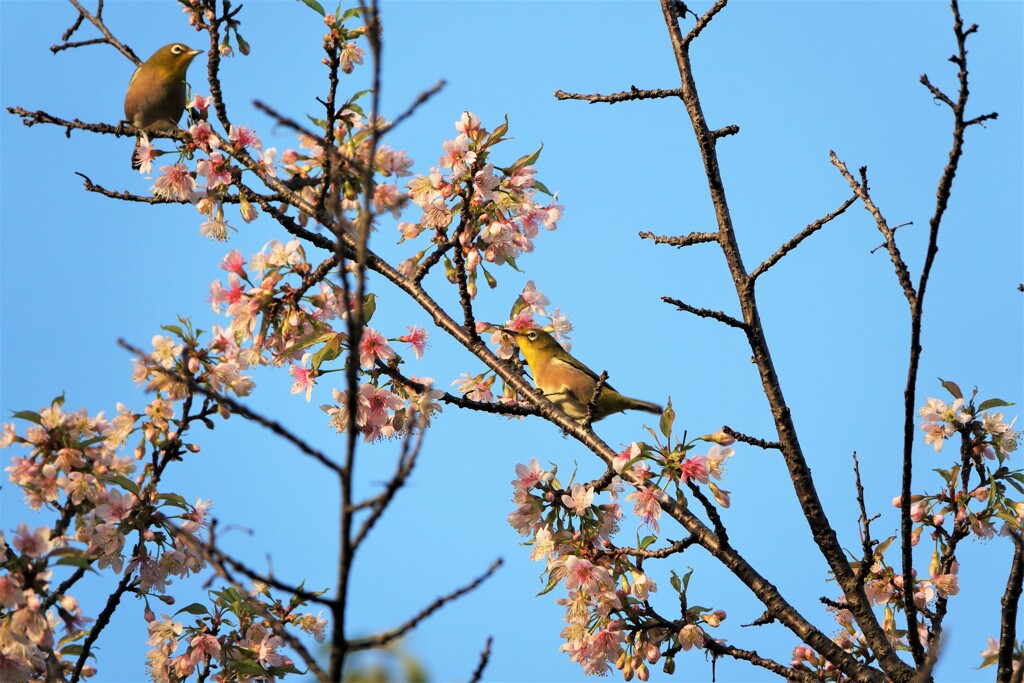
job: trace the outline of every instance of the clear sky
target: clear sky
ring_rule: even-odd
[[[737,331],[672,311],[659,297],[667,294],[699,307],[738,311],[720,253],[708,244],[679,251],[637,239],[639,230],[672,235],[714,227],[691,125],[677,100],[595,106],[554,100],[553,89],[592,93],[679,85],[657,2],[385,2],[384,110],[392,117],[442,77],[448,86],[394,133],[390,145],[408,150],[419,173],[430,170],[464,109],[493,129],[507,113],[514,142],[504,145],[507,163],[545,143],[537,174],[566,207],[559,230],[539,236],[536,252],[519,260],[525,274],[500,269],[498,290],[480,292],[478,317],[501,322],[526,279],[532,279],[575,323],[573,352],[627,394],[659,402],[671,395],[681,425],[696,435],[727,425],[772,440],[771,421],[746,344]],[[831,148],[853,169],[867,164],[873,196],[892,224],[914,222],[897,234],[915,281],[951,136],[951,116],[917,81],[922,72],[949,93],[954,90],[952,15],[943,2],[745,2],[732,3],[699,38],[692,59],[710,126],[740,125],[741,133],[719,143],[721,165],[745,262],[750,269],[808,223],[839,206],[850,190],[827,158]],[[203,239],[194,208],[133,206],[84,192],[76,171],[112,188],[146,193],[151,183],[128,169],[131,141],[40,126],[29,130],[5,112],[0,119],[0,312],[0,410],[36,409],[66,391],[68,407],[112,412],[118,400],[138,410],[147,400],[131,381],[129,360],[116,338],[142,345],[180,313],[205,328],[222,323],[205,302],[220,259],[232,247],[249,254],[285,234],[270,222],[241,223],[227,246]],[[507,563],[491,582],[424,623],[405,643],[437,681],[468,680],[487,635],[495,636],[489,681],[580,681],[583,671],[559,651],[562,610],[552,594],[537,598],[541,571],[508,523],[514,465],[534,457],[590,479],[602,469],[589,453],[541,420],[509,421],[447,408],[427,436],[418,471],[358,558],[351,620],[367,633],[393,627],[437,597],[479,576],[497,556]],[[909,323],[903,298],[870,215],[857,204],[761,278],[758,295],[768,340],[818,488],[845,548],[859,548],[851,460],[857,451],[878,534],[894,533]],[[926,302],[920,396],[941,395],[936,376],[1012,401],[1024,399],[1022,360],[1022,130],[1022,3],[963,2],[964,19],[982,27],[970,41],[971,116],[998,110],[999,121],[970,129]],[[190,499],[212,499],[230,550],[288,580],[327,589],[334,575],[337,500],[332,480],[300,454],[237,418],[202,436],[203,452],[172,469],[166,486]],[[133,65],[107,46],[50,54],[76,12],[67,3],[1,0],[1,103],[116,124]],[[725,483],[734,504],[724,515],[733,544],[816,624],[830,633],[837,629],[817,598],[837,594],[802,522],[780,457],[739,446]],[[295,1],[248,1],[239,18],[253,55],[226,61],[222,77],[235,120],[253,125],[267,146],[295,147],[295,140],[250,106],[258,98],[295,117],[315,112],[324,89],[319,17]],[[998,634],[998,603],[1009,567],[1010,543],[1000,538],[965,544],[939,680],[989,680],[993,670],[975,671],[987,636]],[[778,625],[744,630],[764,609],[698,548],[675,560],[672,569],[695,568],[691,598],[729,612],[715,636],[787,663],[796,640]],[[173,2],[107,2],[109,28],[144,57],[171,40],[204,47]],[[282,372],[258,372],[251,406],[270,413],[327,452],[343,446],[317,407],[331,395],[325,381],[309,403],[288,393],[290,379]],[[128,600],[99,646],[100,682],[141,680],[146,646],[141,604]],[[414,374],[435,377],[441,387],[481,366],[438,333]],[[393,337],[430,319],[379,280],[376,325]],[[375,492],[397,454],[396,443],[361,450],[360,490]],[[614,448],[642,438],[646,416],[634,413],[607,418],[596,430]],[[928,470],[947,463],[918,440],[916,490],[937,490]],[[4,531],[28,517],[17,489],[4,485],[0,509]],[[767,675],[740,662],[720,661],[715,672],[719,681],[763,680]],[[694,655],[678,658],[679,679],[710,679],[710,663]],[[372,243],[384,256],[408,256],[386,221]],[[200,92],[205,57],[199,57],[190,78]],[[182,606],[203,589],[179,586]],[[666,564],[655,574],[669,602]],[[106,595],[96,591],[78,596],[88,606]],[[919,567],[926,570],[929,541],[922,540]],[[625,523],[621,543],[631,542],[634,527]],[[684,536],[665,523],[664,538]],[[365,72],[345,87],[364,87]]]

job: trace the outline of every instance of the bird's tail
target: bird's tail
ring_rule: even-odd
[[[138,171],[141,167],[141,163],[138,157],[139,147],[139,140],[137,137],[135,143],[133,150],[131,160],[132,169]]]
[[[660,415],[664,411],[663,407],[653,403],[639,400],[637,399],[630,399],[631,401],[630,409],[640,410]]]

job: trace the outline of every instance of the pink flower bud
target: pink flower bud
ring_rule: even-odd
[[[902,506],[902,498],[901,496],[897,496],[892,499],[892,503],[894,507],[899,508]]]
[[[147,622],[153,622],[155,619],[155,613],[147,606],[144,611],[144,617]]]
[[[193,453],[197,453],[201,450],[199,445],[197,444],[187,444],[186,447],[187,450]]]
[[[945,518],[944,514],[940,513],[933,516],[932,521],[935,526],[941,526],[944,522]]]

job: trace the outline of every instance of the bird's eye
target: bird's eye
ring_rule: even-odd
[[[185,47],[179,44],[178,44],[173,46],[171,50],[172,54],[177,55],[178,55],[184,52]]]
[[[531,331],[527,334],[527,338],[531,340],[531,341],[535,341],[538,337],[538,335],[535,331]]]

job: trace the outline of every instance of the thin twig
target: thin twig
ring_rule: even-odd
[[[591,104],[598,103],[605,103],[614,104],[619,102],[639,100],[668,98],[681,96],[682,92],[680,89],[641,89],[631,86],[630,90],[606,95],[596,93],[592,94],[571,93],[556,89],[554,93],[557,100],[579,100],[586,101]]]
[[[709,309],[700,308],[692,306],[672,297],[663,296],[662,300],[667,303],[676,306],[679,310],[693,314],[701,317],[714,319],[736,329],[747,330],[747,325],[741,321],[728,315],[721,311],[713,311]]]
[[[856,201],[857,196],[853,195],[848,199],[836,210],[809,224],[799,233],[780,247],[776,252],[762,262],[750,275],[751,279],[756,279],[778,262],[781,258],[794,249],[805,239],[841,214]]]
[[[446,604],[475,589],[490,577],[499,568],[503,565],[503,560],[499,558],[489,567],[487,571],[469,584],[435,600],[402,625],[389,631],[365,638],[355,640],[348,643],[348,649],[355,651],[382,647],[402,636],[414,628],[421,622]]]
[[[639,232],[639,238],[653,240],[655,244],[665,244],[680,248],[696,244],[714,242],[718,240],[718,233],[696,232],[692,232],[683,236],[666,236],[656,235],[649,231]]]

